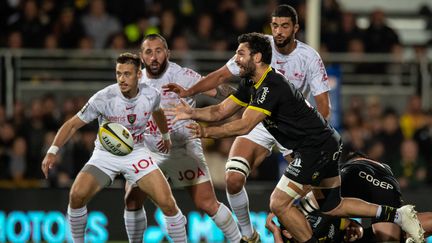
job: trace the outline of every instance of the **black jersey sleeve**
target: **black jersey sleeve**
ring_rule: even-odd
[[[236,92],[228,97],[229,98],[239,105],[244,107],[248,106],[251,100],[252,95],[251,90],[251,86],[249,82],[245,80],[242,80]]]

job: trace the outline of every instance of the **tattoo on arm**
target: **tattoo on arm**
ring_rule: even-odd
[[[218,99],[219,100],[223,100],[230,95],[237,91],[237,89],[232,86],[228,84],[221,84],[216,88],[216,92],[217,92],[214,98]]]

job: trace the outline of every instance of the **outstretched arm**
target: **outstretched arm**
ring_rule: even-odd
[[[174,121],[175,122],[179,120],[184,120],[193,119],[193,120],[209,122],[215,121],[219,121],[228,117],[232,115],[242,107],[229,98],[227,98],[218,104],[202,108],[191,108],[183,99],[176,107],[170,108],[166,108],[165,111],[166,115],[175,116]]]
[[[215,126],[203,127],[199,124],[195,123],[189,124],[187,127],[192,130],[192,134],[196,137],[215,138],[219,138],[228,137],[247,134],[260,122],[265,119],[266,115],[262,112],[250,109],[246,109],[241,119],[238,119],[224,124],[220,126]]]
[[[225,81],[233,76],[226,65],[202,78],[198,83],[186,90],[178,84],[172,83],[162,86],[165,90],[174,92],[178,94],[181,98],[187,97],[216,88],[219,85]]]
[[[57,133],[52,144],[45,157],[42,163],[42,170],[46,178],[48,177],[48,170],[54,166],[56,162],[56,154],[59,148],[61,148],[72,136],[77,130],[86,124],[85,122],[80,119],[77,115],[76,115],[64,123]]]
[[[158,148],[160,152],[167,153],[171,147],[171,142],[169,134],[169,130],[166,117],[163,110],[161,109],[157,109],[159,110],[153,111],[152,116],[162,135],[162,140],[157,144],[157,148]]]

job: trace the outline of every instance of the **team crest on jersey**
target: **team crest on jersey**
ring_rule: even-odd
[[[127,114],[128,121],[131,125],[132,124],[136,121],[136,114],[129,114],[128,116]]]

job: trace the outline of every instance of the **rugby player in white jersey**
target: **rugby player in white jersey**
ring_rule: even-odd
[[[156,163],[155,158],[151,157],[151,152],[144,146],[144,134],[147,122],[151,115],[159,128],[163,136],[161,147],[168,151],[171,145],[167,123],[164,113],[160,106],[160,92],[144,83],[138,83],[141,76],[140,59],[136,54],[124,53],[117,58],[116,67],[117,84],[110,85],[93,95],[85,106],[73,117],[64,123],[57,133],[53,142],[42,163],[42,170],[47,178],[48,170],[56,164],[56,153],[72,136],[78,129],[97,118],[100,126],[107,121],[119,123],[128,128],[134,138],[134,145],[133,150],[130,154],[123,156],[116,156],[105,150],[97,138],[95,142],[95,148],[91,157],[76,178],[70,191],[68,210],[68,221],[71,227],[71,231],[74,242],[79,243],[84,242],[84,238],[87,219],[87,210],[86,205],[95,194],[105,187],[111,184],[117,174],[122,174],[129,183],[137,184],[142,191],[161,209],[167,222],[167,232],[175,242],[187,242],[186,229],[185,230],[186,219],[176,204],[169,185]]]
[[[296,88],[302,92],[305,98],[309,98],[311,93],[314,97],[318,112],[325,118],[329,118],[330,106],[328,93],[329,89],[327,74],[320,56],[313,48],[295,39],[295,35],[299,28],[297,14],[294,8],[288,5],[279,5],[272,14],[272,20],[271,24],[272,36],[266,35],[272,46],[272,54],[271,66],[285,76]],[[238,219],[241,231],[244,236],[244,241],[257,242],[260,236],[254,231],[249,214],[249,205],[247,193],[244,187],[247,177],[252,170],[259,166],[276,144],[285,157],[292,152],[278,145],[273,136],[266,130],[262,124],[258,124],[248,135],[237,137],[231,149],[226,166],[227,197],[231,207]],[[209,74],[198,83],[187,90],[177,84],[170,84],[163,87],[177,93],[182,97],[187,97],[213,88],[234,76],[239,76],[239,67],[235,64],[235,55],[222,68]]]
[[[174,124],[169,123],[171,118],[167,116],[172,144],[170,152],[166,154],[160,146],[160,132],[150,118],[147,126],[144,140],[147,147],[154,153],[153,157],[173,187],[181,187],[187,189],[196,207],[209,215],[230,242],[240,242],[241,234],[229,208],[217,200],[212,183],[209,170],[206,164],[200,139],[192,138],[190,131],[186,127],[191,121],[181,121]],[[144,37],[141,47],[141,58],[145,66],[141,80],[144,83],[161,91],[163,85],[174,82],[186,87],[190,87],[202,77],[197,73],[190,69],[182,67],[175,63],[169,61],[169,50],[165,38],[158,34],[151,34]],[[141,208],[144,200],[144,194],[136,187],[128,187],[126,195],[126,210],[124,216],[130,242],[140,242],[144,228],[139,219],[143,217]],[[172,92],[161,92],[161,107],[165,108],[181,102],[179,96]],[[195,97],[187,97],[186,101],[190,106],[195,106]]]

